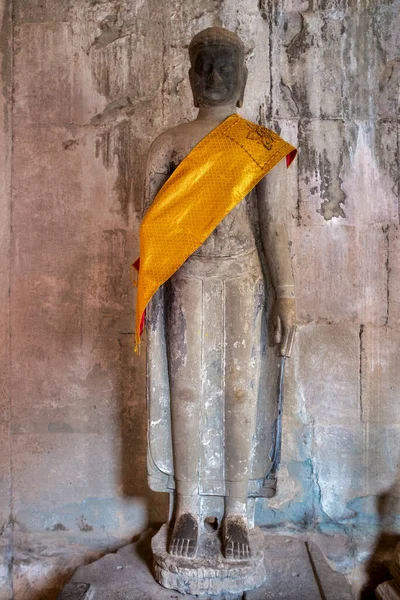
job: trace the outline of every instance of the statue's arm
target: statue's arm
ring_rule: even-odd
[[[166,358],[164,322],[164,286],[161,286],[153,296],[146,309],[146,322],[148,357],[148,375],[149,379],[152,383],[153,387],[159,385],[154,383],[155,380],[162,386],[166,376],[160,374],[164,370]],[[154,140],[148,152],[144,174],[143,189],[143,214],[148,210],[160,189],[168,178],[170,171],[170,138],[167,132]]]
[[[170,173],[171,153],[171,136],[166,132],[156,138],[151,145],[147,155],[146,163],[144,172],[143,191],[143,215],[147,211],[157,194],[168,178]]]
[[[257,196],[261,233],[265,256],[276,293],[276,304],[273,311],[274,319],[274,336],[282,356],[290,356],[295,331],[296,321],[295,289],[286,222],[286,216],[289,199],[292,193],[286,171],[286,160],[284,159],[269,172],[257,186]]]
[[[148,455],[147,459],[148,479],[150,488],[156,491],[168,491],[168,474],[173,473],[169,413],[169,385],[167,351],[165,329],[165,286],[163,285],[156,292],[151,299],[146,309],[147,391],[148,433]],[[144,170],[143,185],[143,214],[147,211],[161,188],[170,175],[170,137],[167,132],[155,139],[148,152]]]

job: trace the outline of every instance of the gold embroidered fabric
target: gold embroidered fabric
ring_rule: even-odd
[[[139,344],[145,308],[157,289],[173,275],[192,253],[198,249],[222,220],[280,160],[286,157],[288,167],[296,155],[296,149],[273,132],[263,127],[250,122],[237,115],[231,115],[199,142],[179,165],[158,193],[143,219],[140,229],[140,262],[137,299],[136,326],[136,344]]]

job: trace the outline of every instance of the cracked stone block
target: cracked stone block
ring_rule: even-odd
[[[382,0],[367,0],[361,4],[356,0],[312,0],[313,10],[328,11],[334,11],[343,10],[356,9],[360,11],[368,11],[380,5]],[[390,3],[393,0],[389,0]]]
[[[11,160],[12,148],[11,109],[12,73],[10,64],[12,41],[9,35],[11,28],[11,7],[8,3],[0,2],[0,36],[2,40],[0,44],[0,102],[0,161],[0,294],[1,311],[0,316],[0,468],[0,600],[11,600],[11,591],[9,585],[10,542],[9,535],[9,526],[11,499],[11,472],[10,439],[9,435],[11,411],[10,384],[10,371],[11,367],[9,338],[10,334],[9,313],[10,278],[11,210]]]
[[[400,321],[400,229],[391,225],[388,230],[389,248],[389,280],[388,284],[389,302],[389,306],[388,325],[395,328]]]
[[[92,117],[106,107],[125,106],[125,111],[121,111],[118,117],[129,116],[137,117],[138,113],[147,112],[149,119],[146,129],[151,125],[161,131],[169,127],[165,120],[174,115],[171,111],[175,109],[175,125],[177,116],[181,119],[185,118],[184,102],[189,103],[190,99],[186,73],[188,67],[187,50],[183,51],[179,33],[174,44],[162,41],[165,36],[163,21],[151,20],[151,4],[144,15],[140,12],[129,24],[125,21],[109,23],[107,17],[103,22],[95,15],[90,34],[91,43],[87,48],[87,55],[82,57],[81,62],[85,63],[89,71],[93,88],[108,101],[105,105],[96,107]],[[104,23],[115,32],[115,39],[102,40],[94,27],[97,22],[97,30],[106,31]],[[86,12],[79,14],[78,19],[87,18]],[[182,67],[185,71],[185,81],[183,81]],[[146,9],[147,2],[142,7]],[[149,113],[149,103],[152,109]],[[154,40],[159,40],[155,45]]]
[[[89,194],[96,193],[91,177],[84,172],[88,167],[97,171],[95,156],[91,153],[93,141],[80,131],[74,131],[61,127],[38,127],[27,125],[21,117],[17,117],[14,126],[14,148],[13,159],[15,170],[13,181],[14,191],[14,210],[16,233],[18,243],[15,252],[18,260],[16,266],[21,274],[26,275],[30,272],[36,276],[40,273],[55,275],[63,266],[63,257],[53,251],[55,247],[60,248],[60,244],[68,244],[68,260],[78,263],[84,259],[83,251],[80,247],[83,241],[80,236],[89,234],[94,211],[87,203]],[[97,195],[98,207],[108,208],[104,192]],[[40,244],[36,243],[40,231]],[[103,184],[104,174],[98,183]]]
[[[344,20],[345,34],[345,42],[344,51],[346,75],[344,79],[343,96],[346,100],[345,105],[346,114],[352,119],[376,118],[377,112],[377,99],[381,96],[386,83],[380,78],[387,62],[393,59],[398,53],[398,28],[396,24],[398,17],[398,8],[395,3],[379,2],[375,0],[368,3],[365,10],[354,10],[354,5],[345,14]]]
[[[10,408],[6,398],[0,397],[0,412],[1,416],[0,429],[0,532],[7,531],[9,524],[11,496],[11,475],[10,452],[10,416],[9,412]]]
[[[385,94],[384,88],[388,85],[383,73],[386,63],[396,58],[398,42],[395,30],[396,6],[387,6],[377,2],[368,3],[368,11],[350,1],[336,2],[321,0],[313,5],[313,10],[297,9],[277,3],[272,20],[272,45],[273,115],[287,117],[300,115],[309,118],[335,118],[366,119],[376,117],[376,99]]]
[[[286,221],[288,225],[297,224],[298,220],[298,201],[299,187],[298,183],[299,175],[299,153],[285,174],[289,181],[288,188],[290,192],[290,197],[287,198],[286,209]],[[297,119],[274,119],[267,122],[266,126],[277,133],[284,139],[297,148],[299,147],[298,130],[299,123]]]
[[[31,336],[25,341],[26,345],[18,345],[19,349],[18,357],[15,361],[16,370],[12,385],[13,393],[19,395],[18,405],[14,406],[11,430],[13,435],[47,434],[86,435],[108,435],[111,429],[120,434],[127,429],[127,425],[121,422],[121,412],[132,412],[137,406],[137,400],[128,399],[134,389],[140,390],[142,386],[133,364],[133,359],[126,352],[121,352],[117,339],[111,343],[109,338],[95,338],[92,343],[95,356],[85,352],[80,345],[81,335],[69,335],[67,344],[62,335],[51,334],[45,344],[39,339]],[[145,432],[145,419],[144,415],[135,422],[137,444],[141,441],[144,446]],[[116,393],[120,394],[121,402],[115,402]],[[51,360],[46,357],[46,350],[52,354]],[[115,352],[116,356],[112,356],[110,352]],[[125,381],[121,381],[123,373]]]
[[[29,231],[30,235],[22,235],[18,228],[19,243],[16,251],[21,262],[18,267],[30,273],[45,272],[55,275],[67,267],[73,269],[74,279],[77,279],[77,263],[90,274],[92,266],[88,257],[109,252],[106,268],[110,269],[110,259],[116,260],[121,261],[120,276],[125,287],[131,288],[131,263],[138,251],[138,217],[141,211],[141,198],[136,187],[137,183],[131,176],[131,169],[138,159],[136,146],[141,146],[143,155],[148,144],[138,138],[136,129],[132,129],[129,121],[108,127],[107,131],[97,129],[53,127],[45,128],[15,124],[14,133],[17,144],[14,150],[14,163],[16,171],[14,178],[15,217],[18,225],[23,222],[24,232]],[[102,292],[108,296],[108,302],[117,302],[117,293],[125,300],[128,291],[110,288]],[[52,251],[60,243],[67,247],[68,255],[64,258]],[[121,284],[114,273],[114,287]],[[41,247],[37,243],[38,230],[41,235]],[[85,280],[80,282],[80,288],[86,284]],[[78,279],[75,285],[79,287]]]
[[[400,31],[398,25],[398,7],[396,2],[392,2],[384,3],[376,2],[377,6],[374,12],[372,24],[375,34],[379,40],[379,44],[384,58],[384,62],[380,68],[378,74],[378,85],[375,96],[377,107],[377,114],[382,118],[394,120],[399,116],[400,105],[398,91],[400,83],[400,60],[399,56],[400,38]]]
[[[13,433],[44,433],[50,428],[54,431],[98,433],[107,430],[110,420],[114,422],[119,405],[115,401],[116,389],[125,398],[135,398],[132,389],[145,393],[144,359],[138,360],[133,353],[133,291],[130,266],[134,256],[134,238],[125,221],[129,216],[121,207],[125,205],[126,189],[117,192],[115,183],[121,176],[115,164],[110,164],[108,173],[103,162],[103,151],[115,157],[117,132],[105,147],[98,144],[97,132],[77,130],[74,134],[63,128],[35,129],[16,126],[14,162],[17,171],[14,178],[14,274],[12,305],[12,323],[14,332],[15,372],[13,392],[19,399],[14,408]],[[37,152],[37,143],[47,151]],[[93,198],[97,207],[93,211]]]
[[[380,117],[388,119],[394,119],[398,118],[400,107],[398,95],[398,90],[400,86],[400,58],[397,57],[392,60],[388,61],[380,71],[378,87],[379,91],[377,95],[377,112]]]
[[[11,569],[12,553],[11,541],[8,534],[9,533],[3,533],[0,539],[0,600],[13,600],[10,570]]]
[[[14,78],[16,83],[15,106],[15,123],[31,123],[37,126],[85,124],[98,112],[104,108],[105,100],[96,90],[88,59],[71,24],[65,23],[48,22],[44,23],[25,23],[15,28],[15,44],[18,49],[14,58]]]
[[[304,227],[288,227],[289,237],[292,243],[291,249],[293,258],[298,319],[299,323],[307,323],[313,321],[368,323],[385,324],[387,315],[387,273],[385,267],[387,256],[387,247],[386,230],[380,226],[372,226],[360,228],[332,225]]]
[[[400,31],[397,25],[397,20],[399,13],[399,8],[397,0],[388,0],[386,3],[379,0],[369,0],[370,7],[373,8],[372,16],[373,20],[373,27],[374,33],[379,40],[379,43],[385,56],[390,60],[397,56],[400,43]]]
[[[343,121],[339,120],[321,121],[323,120],[309,121],[301,120],[299,124],[299,198],[298,223],[302,225],[321,225],[333,219],[340,224],[347,224],[346,217],[346,197],[341,186],[342,182],[341,174],[343,165],[344,125]]]
[[[327,221],[332,220],[341,224],[358,226],[380,223],[398,223],[398,175],[397,124],[373,121],[352,122],[320,121],[300,121],[299,130],[299,204],[298,219],[300,224],[309,225],[313,224],[320,225]],[[359,198],[364,199],[361,204]]]
[[[362,495],[362,471],[363,467],[362,458],[362,425],[357,423],[347,425],[316,425],[315,432],[314,465],[318,480],[318,484],[321,491],[321,505],[323,510],[330,519],[339,520],[351,517],[353,513],[347,507],[347,503],[358,495]]]
[[[350,423],[346,425],[330,425],[316,424],[315,431],[314,465],[321,493],[321,505],[325,513],[332,519],[339,520],[353,518],[361,522],[373,519],[377,524],[382,516],[382,501],[386,501],[387,506],[385,518],[397,516],[393,506],[398,506],[398,482],[397,464],[399,457],[400,426],[396,425],[372,428],[359,422]]]
[[[14,18],[16,23],[26,23],[55,21],[57,22],[68,21],[71,14],[71,9],[73,4],[73,0],[66,0],[62,2],[54,2],[54,0],[31,0],[27,2],[23,0],[15,0],[13,4]]]
[[[362,333],[362,419],[367,423],[400,424],[400,406],[398,392],[400,385],[400,371],[398,362],[399,352],[399,344],[397,328],[366,326]]]
[[[246,64],[248,71],[248,75],[243,108],[240,112],[247,119],[254,121],[259,117],[263,125],[270,114],[270,99],[265,97],[270,89],[270,66],[266,56],[267,46],[266,42],[269,36],[269,23],[263,16],[263,12],[260,8],[258,3],[251,0],[242,0],[238,11],[235,3],[223,2],[220,6],[221,25],[237,33],[241,38],[245,46],[246,58]]]
[[[101,157],[96,157],[96,134],[78,132],[73,136],[63,128],[51,128],[47,131],[16,127],[16,135],[13,220],[15,248],[14,255],[12,310],[14,361],[13,393],[19,400],[14,404],[13,429],[14,434],[55,432],[98,433],[107,431],[111,422],[116,422],[121,404],[114,401],[116,392],[126,402],[136,397],[131,390],[144,394],[144,359],[138,360],[133,353],[133,289],[130,269],[133,240],[113,184],[118,176],[117,168],[111,170],[109,182]],[[38,142],[47,148],[46,152],[36,152]],[[89,178],[82,165],[83,161],[92,174]],[[144,439],[144,415],[140,422]],[[92,199],[97,198],[94,212]],[[24,144],[19,143],[24,136]]]
[[[383,425],[379,424],[375,427],[365,424],[362,431],[363,472],[362,491],[365,496],[375,497],[375,508],[382,518],[388,519],[392,517],[398,518],[400,514],[400,479],[398,469],[398,464],[400,457],[400,426],[395,424]]]
[[[94,531],[103,535],[108,531],[120,534],[128,532],[134,533],[144,525],[146,520],[144,500],[139,497],[141,490],[136,490],[136,498],[119,498],[118,490],[123,486],[119,453],[114,451],[115,439],[110,435],[66,433],[19,435],[13,437],[14,456],[13,470],[14,514],[19,526],[32,531],[42,531],[47,530],[60,531],[87,532]],[[32,477],[41,482],[39,486],[32,486]],[[145,469],[145,461],[141,460],[141,465],[135,465],[137,469]]]
[[[346,224],[358,226],[381,223],[383,226],[389,223],[398,224],[398,190],[399,182],[398,159],[398,127],[396,123],[377,121],[354,121],[345,125],[345,143],[340,176],[340,183],[344,196],[343,208],[346,214]]]
[[[31,600],[33,594],[43,598],[57,598],[57,593],[72,576],[75,569],[83,564],[89,563],[97,559],[106,552],[115,552],[121,545],[130,541],[130,536],[118,538],[111,535],[106,532],[80,532],[76,533],[59,530],[52,532],[29,532],[16,529],[14,536],[14,563],[13,574],[14,600]]]
[[[286,12],[292,12],[294,11],[299,12],[310,11],[314,0],[273,0],[275,10],[280,10]],[[268,0],[261,0],[261,7],[263,7],[266,14],[267,14],[267,8],[269,8],[269,4]]]
[[[292,363],[292,380],[287,388],[295,397],[297,402],[288,407],[293,416],[309,423],[314,421],[320,424],[358,422],[360,418],[360,384],[359,379],[360,357],[359,326],[352,324],[344,323],[342,324],[312,324],[300,327],[297,336],[294,355],[290,360]]]
[[[343,116],[342,88],[343,84],[343,62],[337,58],[342,54],[346,38],[343,34],[343,19],[332,17],[329,13],[292,11],[288,12],[278,9],[275,13],[272,26],[272,57],[271,64],[273,85],[272,92],[273,116],[286,117],[302,116],[307,118],[320,117],[326,118]]]

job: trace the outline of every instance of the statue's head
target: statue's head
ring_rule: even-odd
[[[237,35],[223,28],[217,27],[212,27],[199,32],[192,40],[189,46],[189,53],[191,65],[189,73],[190,81],[193,93],[195,106],[217,106],[231,104],[235,104],[240,107],[243,103],[243,98],[247,75],[247,70],[244,63],[244,44]]]

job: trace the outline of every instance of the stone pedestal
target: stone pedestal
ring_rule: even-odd
[[[347,582],[342,574],[332,571],[319,549],[310,542],[285,536],[277,536],[264,531],[260,537],[260,530],[255,529],[255,539],[251,539],[256,557],[260,551],[264,553],[266,580],[261,586],[249,591],[234,593],[209,594],[205,598],[217,600],[352,600],[353,596]],[[162,587],[154,578],[154,552],[163,554],[165,546],[164,533],[155,537],[155,531],[150,531],[144,533],[136,542],[123,547],[116,553],[108,554],[91,564],[82,566],[77,569],[72,579],[63,589],[58,600],[196,600],[197,596]],[[225,585],[234,580],[231,570],[231,561],[221,559],[227,568]],[[232,565],[232,570],[238,575],[239,564]],[[242,570],[245,586],[249,581]],[[256,580],[253,572],[253,580],[254,586]],[[223,571],[219,571],[220,578]],[[206,577],[210,575],[207,570]]]
[[[217,595],[223,593],[237,593],[251,590],[260,586],[265,582],[267,577],[264,559],[264,535],[258,527],[253,528],[250,533],[250,544],[252,551],[252,558],[240,561],[225,559],[221,552],[221,543],[217,532],[205,532],[201,535],[197,555],[194,559],[172,556],[167,552],[168,525],[164,525],[152,540],[152,549],[154,557],[154,573],[157,580],[163,587],[176,590],[182,593],[202,596]]]

